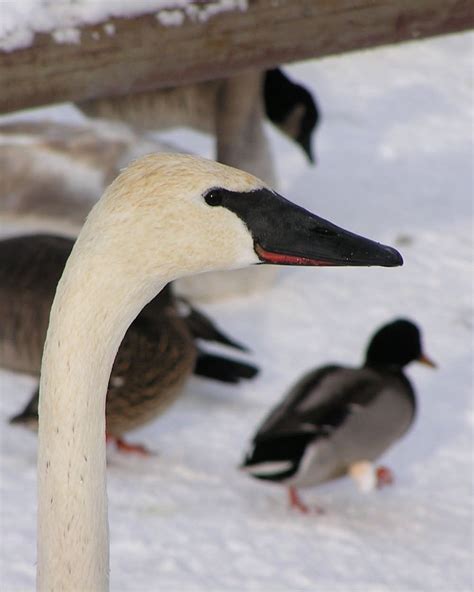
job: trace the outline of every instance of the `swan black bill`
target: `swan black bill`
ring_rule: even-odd
[[[217,188],[212,190],[213,204],[225,207],[236,214],[246,225],[253,237],[255,251],[261,262],[280,265],[325,266],[372,266],[395,267],[403,264],[403,260],[399,252],[393,248],[376,242],[343,229],[291,202],[271,190],[264,188],[244,193],[234,192],[225,189]]]

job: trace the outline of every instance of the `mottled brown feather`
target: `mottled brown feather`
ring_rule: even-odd
[[[106,401],[106,413],[107,433],[112,436],[119,436],[128,431],[150,421],[165,411],[179,395],[185,383],[193,371],[197,354],[193,337],[184,320],[179,316],[169,290],[165,290],[150,303],[130,326],[119,349],[112,371]],[[0,366],[16,371],[39,376],[41,365],[41,357],[49,319],[49,313],[57,284],[72,246],[72,241],[58,237],[46,236],[29,236],[2,241],[0,251]]]

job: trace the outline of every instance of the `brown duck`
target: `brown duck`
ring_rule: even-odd
[[[195,310],[183,299],[175,297],[169,285],[141,311],[127,332],[117,354],[108,387],[106,406],[107,438],[115,440],[120,450],[145,452],[145,447],[127,444],[122,438],[124,433],[151,421],[162,413],[176,400],[192,373],[231,384],[254,377],[259,372],[255,366],[229,358],[204,352],[196,345],[196,338],[219,343],[242,350],[246,349],[227,337],[203,314]],[[73,245],[73,240],[51,235],[32,235],[12,238],[0,242],[0,366],[9,370],[39,376],[43,349],[51,306],[58,282]],[[38,389],[23,411],[11,419],[11,423],[20,423],[36,429],[38,409]]]

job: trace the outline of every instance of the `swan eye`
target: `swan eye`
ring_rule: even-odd
[[[212,189],[206,193],[204,197],[205,200],[208,205],[213,206],[218,206],[222,205],[223,199],[223,192],[218,189]]]

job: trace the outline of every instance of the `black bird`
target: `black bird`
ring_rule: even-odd
[[[265,71],[264,90],[264,98],[266,115],[273,123],[291,139],[297,142],[303,150],[311,163],[316,163],[312,148],[312,135],[320,121],[320,111],[314,96],[304,87],[291,81],[280,68]]]
[[[288,486],[291,506],[305,512],[309,510],[298,497],[297,488],[313,486],[349,474],[366,490],[392,482],[391,472],[385,467],[374,468],[373,463],[393,444],[407,432],[414,420],[416,409],[415,391],[402,369],[413,360],[435,367],[434,363],[423,354],[419,328],[411,321],[400,319],[387,324],[377,331],[370,341],[363,366],[359,368],[350,368],[337,365],[328,365],[309,372],[294,385],[280,404],[270,413],[257,432],[241,468],[258,479],[280,482]]]

